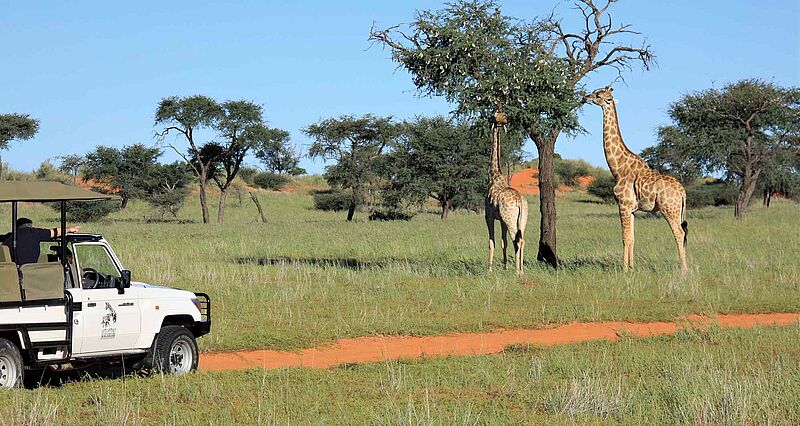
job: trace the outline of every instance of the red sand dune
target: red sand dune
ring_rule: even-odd
[[[539,195],[539,183],[538,176],[539,170],[536,168],[526,168],[513,173],[511,179],[511,186],[524,195]],[[586,176],[578,178],[578,185],[585,189],[595,178],[591,176]],[[559,185],[557,189],[557,193],[570,192],[574,189],[565,185]]]
[[[508,345],[527,344],[549,346],[575,343],[596,340],[617,340],[620,335],[635,336],[652,336],[673,334],[685,327],[705,328],[714,323],[726,328],[749,328],[764,326],[797,324],[800,319],[800,313],[773,313],[769,314],[729,314],[706,317],[693,315],[679,321],[638,323],[624,322],[573,323],[538,329],[499,330],[485,333],[459,333],[428,337],[411,337],[389,336],[365,337],[339,340],[329,345],[296,351],[255,350],[226,353],[206,353],[201,356],[199,368],[206,371],[239,370],[256,368],[269,369],[292,367],[300,367],[322,369],[344,364],[377,362],[387,360],[456,355],[476,355],[501,353]]]

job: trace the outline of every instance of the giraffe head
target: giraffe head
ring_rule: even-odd
[[[598,89],[592,92],[584,97],[584,102],[591,103],[601,106],[601,108],[605,108],[614,104],[618,101],[614,99],[612,93],[614,89],[609,86],[607,87]]]

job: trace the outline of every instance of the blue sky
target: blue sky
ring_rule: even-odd
[[[406,118],[421,115],[447,114],[452,108],[441,99],[419,98],[408,74],[396,67],[386,50],[368,45],[367,36],[373,21],[380,27],[411,21],[415,9],[439,9],[441,2],[412,1],[394,2],[356,1],[232,2],[6,2],[0,15],[0,38],[4,41],[0,79],[0,112],[26,113],[41,120],[41,129],[33,140],[14,144],[1,155],[14,169],[33,170],[44,160],[64,154],[85,153],[97,145],[121,146],[139,142],[154,145],[153,115],[158,101],[165,96],[203,94],[222,100],[247,99],[263,105],[269,124],[291,131],[293,143],[305,147],[310,142],[299,129],[330,116],[371,113]],[[622,135],[635,153],[655,142],[654,128],[667,123],[667,106],[685,93],[753,76],[787,86],[800,85],[800,3],[796,0],[752,1],[679,0],[649,1],[622,0],[612,11],[616,22],[630,23],[645,35],[656,54],[659,66],[648,72],[637,69],[625,74],[626,85],[615,85]],[[588,134],[559,140],[556,151],[569,158],[582,158],[596,165],[605,165],[601,143],[601,111],[589,105],[582,112],[581,121]],[[501,2],[504,14],[529,19],[549,13],[554,8],[571,24],[575,15],[568,2],[516,0]],[[590,88],[607,84],[614,75],[601,73],[587,82]],[[311,172],[321,172],[324,165],[306,160],[302,163]],[[535,157],[535,150],[529,142],[527,150]],[[165,160],[175,159],[174,154],[166,153]]]

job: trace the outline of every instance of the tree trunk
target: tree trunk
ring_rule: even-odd
[[[262,223],[267,223],[267,219],[265,215],[261,205],[256,195],[251,191],[249,191],[250,196],[252,200],[256,206],[261,219]]]
[[[745,172],[743,177],[742,184],[739,191],[735,205],[734,214],[736,219],[742,219],[744,212],[748,206],[753,193],[755,189],[758,178],[760,174],[760,170],[753,170],[749,164],[745,168]]]
[[[355,202],[353,201],[348,208],[347,221],[352,221],[355,211],[355,210],[357,206]]]
[[[556,268],[558,267],[556,236],[555,178],[554,162],[555,144],[558,137],[558,131],[553,134],[549,134],[538,140],[534,140],[539,156],[539,179],[540,201],[540,235],[537,260]]]
[[[128,204],[129,200],[129,198],[127,197],[122,197],[121,202],[120,208],[121,210],[126,208]]]
[[[210,218],[208,206],[207,194],[206,190],[207,180],[207,168],[200,166],[202,167],[199,178],[199,196],[201,208],[203,223],[206,224],[210,223]]]
[[[449,212],[451,208],[451,204],[449,200],[446,200],[441,202],[441,206],[442,210],[441,213],[441,219],[443,220],[448,218]]]
[[[224,223],[224,216],[226,200],[229,188],[221,188],[219,201],[218,212],[217,223],[220,224]]]
[[[4,167],[2,159],[2,157],[0,154],[0,180],[4,179],[3,178]]]
[[[772,190],[769,188],[765,188],[764,192],[763,205],[764,207],[769,208],[771,200]]]

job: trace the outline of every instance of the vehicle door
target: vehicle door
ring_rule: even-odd
[[[77,243],[73,245],[76,266],[81,285],[83,334],[80,354],[86,354],[131,349],[139,338],[141,319],[138,296],[135,289],[127,287],[121,295],[115,284],[121,280],[121,268],[104,243],[91,243]]]

